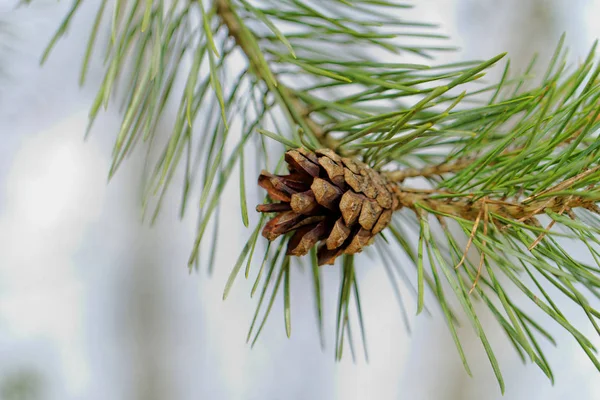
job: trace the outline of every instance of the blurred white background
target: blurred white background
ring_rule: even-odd
[[[0,36],[0,111],[0,399],[310,399],[494,399],[502,397],[479,341],[467,328],[462,331],[474,378],[466,376],[442,317],[432,306],[433,316],[415,318],[410,296],[405,296],[412,334],[408,333],[384,272],[374,266],[360,276],[371,363],[345,357],[341,363],[334,363],[333,338],[338,273],[330,268],[324,272],[327,350],[320,352],[308,274],[296,273],[292,284],[293,330],[289,341],[283,328],[281,306],[277,304],[257,345],[251,350],[244,340],[256,305],[248,296],[250,284],[239,279],[226,303],[221,300],[224,283],[249,232],[242,227],[237,212],[227,216],[227,237],[219,241],[218,264],[212,278],[204,271],[188,275],[187,260],[195,232],[194,214],[179,222],[176,212],[181,191],[172,190],[157,224],[152,228],[140,223],[140,181],[143,159],[130,159],[110,183],[106,180],[119,115],[111,110],[99,119],[88,142],[83,142],[88,110],[103,72],[101,62],[92,63],[87,86],[80,89],[76,83],[91,22],[100,1],[88,0],[44,68],[39,67],[38,58],[71,2],[36,0],[31,7],[15,8],[15,0],[0,0]],[[488,57],[508,50],[515,67],[525,65],[535,50],[546,60],[564,30],[574,63],[584,56],[599,33],[600,0],[452,0],[422,0],[413,14],[417,18],[441,23],[463,51],[444,55],[439,62]],[[506,399],[600,399],[600,375],[574,341],[557,327],[550,324],[560,346],[544,348],[558,379],[553,387],[535,365],[522,365],[500,330],[490,323],[488,334],[497,351],[507,388]],[[237,195],[232,187],[224,205],[237,211]],[[574,306],[564,303],[565,310],[584,320]],[[583,332],[594,338],[591,327]]]

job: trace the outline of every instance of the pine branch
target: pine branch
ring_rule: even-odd
[[[419,193],[403,191],[399,186],[395,193],[399,200],[400,205],[415,210],[419,208],[426,209],[435,214],[472,221],[475,221],[485,208],[488,213],[494,214],[500,219],[498,223],[509,220],[532,223],[537,226],[533,219],[537,215],[548,211],[564,213],[577,208],[584,208],[593,212],[597,210],[595,203],[600,201],[600,191],[593,191],[596,187],[588,188],[583,195],[572,194],[567,191],[551,190],[538,197],[520,202],[510,202],[491,199],[486,197],[474,200],[472,195],[467,199],[445,192],[435,193]],[[594,171],[597,172],[597,166]]]
[[[416,54],[427,60],[453,47],[438,45],[446,37],[435,32],[435,25],[401,18],[405,5],[386,1],[216,0],[207,9],[202,1],[169,4],[156,0],[148,3],[116,1],[111,19],[105,78],[91,111],[92,122],[102,106],[107,107],[119,86],[124,86],[124,120],[115,142],[112,175],[140,142],[160,151],[159,158],[149,158],[152,168],[144,204],[157,197],[154,218],[177,169],[184,169],[181,216],[187,207],[193,183],[200,183],[198,231],[189,264],[198,267],[202,250],[212,247],[208,260],[214,262],[221,197],[235,167],[239,166],[240,214],[245,225],[257,222],[233,269],[223,294],[226,298],[244,264],[246,277],[260,264],[251,295],[261,288],[257,309],[247,338],[255,344],[282,285],[286,334],[292,334],[290,293],[296,255],[310,253],[319,323],[322,333],[321,290],[317,264],[342,258],[336,332],[336,359],[342,356],[345,334],[352,332],[351,310],[356,310],[364,339],[364,329],[355,268],[362,258],[354,255],[374,240],[395,289],[395,276],[387,265],[394,248],[404,253],[415,269],[415,278],[401,268],[397,272],[415,292],[418,313],[425,309],[426,292],[433,295],[444,316],[466,371],[470,371],[455,324],[466,317],[480,339],[503,391],[504,383],[496,358],[473,306],[479,300],[491,311],[519,355],[536,363],[551,380],[555,378],[538,341],[554,339],[509,295],[509,287],[515,289],[573,336],[599,370],[600,365],[591,342],[572,324],[546,289],[551,287],[580,306],[597,332],[600,315],[587,298],[600,296],[600,191],[597,184],[600,177],[600,72],[595,45],[585,61],[568,68],[562,39],[539,84],[532,84],[534,61],[523,75],[512,77],[508,61],[498,83],[483,83],[483,75],[505,58],[502,54],[487,60],[440,65],[403,63],[402,54]],[[248,212],[246,193],[247,160],[256,159],[257,167],[280,173],[285,160],[291,173],[285,176],[262,172],[259,183],[270,194],[258,211],[277,215],[269,222]],[[185,79],[172,132],[156,132],[181,76]],[[102,1],[91,35],[82,74],[83,80],[106,6]],[[75,2],[48,49],[63,35],[82,1]],[[588,254],[572,254],[564,248],[564,239],[584,244]],[[299,148],[284,155],[270,150],[267,138],[280,142],[280,149]],[[449,306],[451,297],[459,301],[461,313]],[[204,237],[211,224],[215,224],[211,240]],[[184,59],[191,60],[189,71],[180,68]],[[240,66],[236,54],[244,56],[248,64]],[[266,308],[260,325],[256,325],[264,303]],[[261,230],[274,244],[259,239]],[[466,255],[469,251],[478,253],[474,261]],[[580,261],[585,255],[595,266]]]

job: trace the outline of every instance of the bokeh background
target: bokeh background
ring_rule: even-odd
[[[239,281],[226,302],[221,301],[223,285],[248,234],[236,212],[225,215],[215,272],[209,277],[205,269],[189,275],[186,262],[195,234],[195,219],[192,212],[182,222],[177,218],[180,190],[171,190],[156,225],[151,228],[139,218],[143,154],[129,160],[112,181],[107,182],[111,148],[120,119],[116,106],[101,116],[87,142],[83,140],[88,110],[103,73],[101,59],[92,62],[87,85],[81,89],[77,84],[83,53],[98,0],[85,1],[66,38],[61,41],[46,65],[40,69],[39,57],[71,2],[38,0],[28,7],[16,7],[16,0],[0,0],[0,399],[145,399],[498,399],[502,397],[481,345],[469,329],[461,330],[474,377],[467,377],[441,315],[413,317],[415,307],[410,296],[404,295],[408,316],[403,318],[385,274],[375,265],[360,276],[370,356],[368,365],[359,355],[355,364],[349,356],[339,363],[334,362],[333,337],[339,275],[331,269],[322,272],[327,336],[325,351],[320,350],[309,275],[298,271],[292,283],[292,339],[286,339],[279,300],[260,339],[252,351],[244,340],[256,303],[248,297],[250,283]],[[411,15],[415,19],[438,22],[462,50],[441,55],[439,62],[486,58],[508,50],[515,69],[523,68],[536,50],[547,61],[563,30],[566,34],[572,63],[582,58],[599,35],[600,0],[420,0]],[[536,366],[522,364],[499,329],[488,320],[488,335],[497,352],[506,381],[506,399],[600,399],[600,376],[575,341],[553,324],[550,328],[560,345],[544,347],[558,380],[553,387]],[[230,188],[224,200],[224,209],[238,210],[236,188]],[[564,301],[564,312],[584,321],[576,307]],[[581,329],[600,344],[590,328]]]

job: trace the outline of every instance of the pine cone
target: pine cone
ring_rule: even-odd
[[[336,258],[343,253],[353,255],[372,242],[376,234],[383,230],[390,222],[393,211],[399,208],[398,200],[393,194],[392,186],[377,172],[361,162],[341,157],[329,149],[320,149],[313,153],[301,148],[286,152],[285,157],[290,173],[286,175],[274,175],[262,170],[258,181],[259,185],[266,189],[271,199],[280,202],[258,205],[256,211],[277,214],[265,225],[262,235],[271,241],[288,232],[295,231],[288,243],[287,254],[298,256],[306,255],[312,247],[321,242],[318,249],[318,265],[333,264]]]

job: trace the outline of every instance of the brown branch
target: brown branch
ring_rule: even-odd
[[[321,126],[310,117],[310,111],[297,96],[279,80],[270,70],[266,71],[268,76],[261,72],[265,68],[265,63],[261,61],[262,56],[252,43],[244,34],[244,30],[249,32],[239,17],[235,12],[231,5],[230,0],[214,0],[214,4],[217,14],[224,26],[226,26],[230,37],[232,37],[247,58],[255,75],[269,86],[275,86],[271,89],[280,96],[293,120],[301,126],[310,130],[321,144],[322,146],[333,149],[337,147],[338,141],[328,135]]]
[[[438,176],[446,173],[457,172],[465,168],[475,160],[469,157],[465,157],[451,162],[443,163],[437,165],[424,167],[425,168],[409,168],[390,172],[386,174],[387,179],[394,182],[401,182],[408,178],[417,177],[426,177]]]
[[[399,208],[405,207],[416,210],[421,206],[440,214],[447,215],[473,221],[477,220],[484,206],[489,212],[506,219],[523,222],[527,222],[537,215],[542,213],[547,209],[560,213],[567,209],[572,209],[581,207],[592,210],[596,207],[596,202],[600,201],[600,197],[594,198],[573,195],[563,196],[553,196],[531,201],[527,203],[519,202],[512,202],[488,199],[480,199],[473,201],[471,197],[439,198],[432,197],[432,193],[418,193],[414,191],[406,191],[399,185],[394,185],[393,190],[399,204]]]

